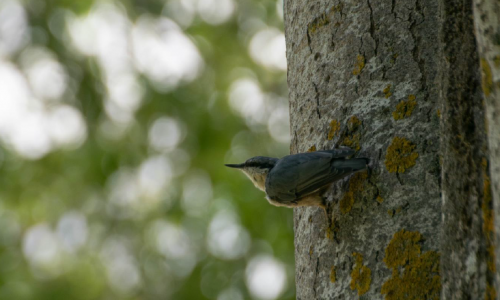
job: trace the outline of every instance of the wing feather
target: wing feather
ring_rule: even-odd
[[[354,151],[350,149],[336,149],[334,150],[329,150],[298,154],[287,156],[281,159],[271,171],[268,176],[266,182],[266,192],[271,199],[275,199],[283,203],[293,202],[322,188],[329,184],[346,176],[360,169],[354,165],[343,163],[351,160],[345,160],[346,156],[352,155]]]

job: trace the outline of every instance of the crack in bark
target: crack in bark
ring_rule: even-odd
[[[316,84],[313,81],[313,85],[315,89],[316,95],[316,112],[318,116],[319,119],[321,119],[321,114],[319,108],[320,104],[319,103],[319,92]]]
[[[313,52],[311,45],[311,38],[309,32],[309,23],[306,29],[307,40],[309,49],[310,49],[311,55]]]
[[[319,272],[319,257],[317,257],[315,271],[315,277],[313,285],[314,298],[316,299],[317,297],[316,286],[316,282]]]
[[[369,167],[368,170],[368,178],[367,182],[374,188],[375,188],[376,192],[372,199],[372,200],[376,200],[379,195],[380,197],[380,190],[379,188],[373,180],[372,182],[372,171]]]
[[[420,5],[419,0],[415,0],[415,8],[418,14],[422,16],[422,21],[417,23],[417,18],[414,17],[412,18],[410,14],[410,19],[414,19],[410,23],[409,31],[412,38],[414,42],[414,46],[411,52],[414,60],[417,63],[421,77],[420,82],[421,86],[421,90],[424,91],[424,101],[428,101],[427,83],[427,79],[425,67],[425,63],[424,59],[421,59],[419,53],[421,49],[418,45],[419,45],[420,37],[417,37],[416,26],[418,26],[424,22],[424,18],[421,12],[422,10]]]
[[[427,121],[430,122],[431,122],[431,113],[433,110],[433,108],[430,108],[426,114],[427,116]]]
[[[375,46],[374,53],[375,51],[375,56],[377,56],[378,50],[378,42],[376,38],[375,37],[375,27],[373,15],[373,10],[371,5],[370,0],[367,0],[367,4],[370,11],[370,28],[369,30],[371,38],[374,40]]]
[[[404,185],[404,184],[401,179],[398,172],[397,171],[396,176],[397,178],[400,184],[400,185]]]

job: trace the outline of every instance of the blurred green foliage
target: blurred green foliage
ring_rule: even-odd
[[[284,265],[286,284],[277,294],[280,299],[295,299],[292,211],[271,206],[243,175],[222,165],[258,155],[281,156],[288,154],[286,138],[279,141],[272,137],[266,120],[255,122],[229,104],[231,86],[238,79],[249,78],[257,82],[266,100],[275,103],[267,110],[270,115],[276,105],[286,108],[286,73],[256,62],[250,55],[249,44],[258,31],[271,27],[283,30],[277,3],[271,0],[244,0],[230,1],[234,6],[230,16],[217,24],[210,24],[195,11],[191,13],[192,21],[178,28],[195,45],[203,61],[203,66],[195,78],[182,80],[167,91],[156,88],[150,77],[143,72],[136,72],[142,91],[140,106],[131,112],[132,119],[122,123],[113,119],[106,110],[107,86],[103,64],[95,55],[83,54],[76,50],[68,33],[68,20],[89,15],[102,3],[107,3],[124,14],[132,26],[144,15],[154,19],[175,18],[170,1],[150,0],[98,1],[76,0],[7,0],[24,8],[28,38],[18,49],[0,56],[0,62],[11,63],[23,73],[22,56],[29,48],[40,47],[52,53],[65,71],[69,82],[67,89],[59,101],[77,109],[83,118],[86,132],[85,138],[77,145],[56,147],[37,158],[23,156],[6,138],[0,145],[0,299],[221,299],[259,297],[248,286],[249,264],[253,258],[266,254]],[[221,212],[228,212],[240,234],[248,233],[249,244],[235,257],[214,254],[209,248],[209,227]],[[166,158],[173,170],[158,195],[149,196],[130,188],[145,161],[152,157]],[[184,136],[174,148],[164,152],[153,149],[150,139],[151,127],[161,116],[178,120]],[[199,211],[191,213],[188,205],[182,205],[188,189],[198,190],[209,195]],[[208,177],[209,189],[189,183],[189,177],[206,183]],[[47,111],[56,104],[43,102]],[[128,179],[120,186],[121,175]],[[233,231],[226,238],[234,240]],[[0,103],[17,99],[0,99]],[[193,199],[205,196],[195,193]],[[155,231],[158,224],[161,234]]]

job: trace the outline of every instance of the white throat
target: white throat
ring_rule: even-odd
[[[241,169],[254,184],[257,188],[265,192],[265,184],[267,176],[269,172],[269,169],[264,169],[252,167],[243,169]]]

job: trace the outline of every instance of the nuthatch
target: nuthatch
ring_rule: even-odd
[[[254,157],[241,164],[226,164],[227,167],[236,168],[244,172],[254,184],[259,189],[266,193],[266,197],[270,204],[277,206],[293,207],[306,206],[318,206],[325,209],[326,205],[323,195],[332,183],[352,174],[367,168],[368,159],[364,158],[356,158],[348,159],[347,157],[353,155],[354,151],[348,148],[336,149],[296,154],[286,156],[280,159],[260,156]]]

